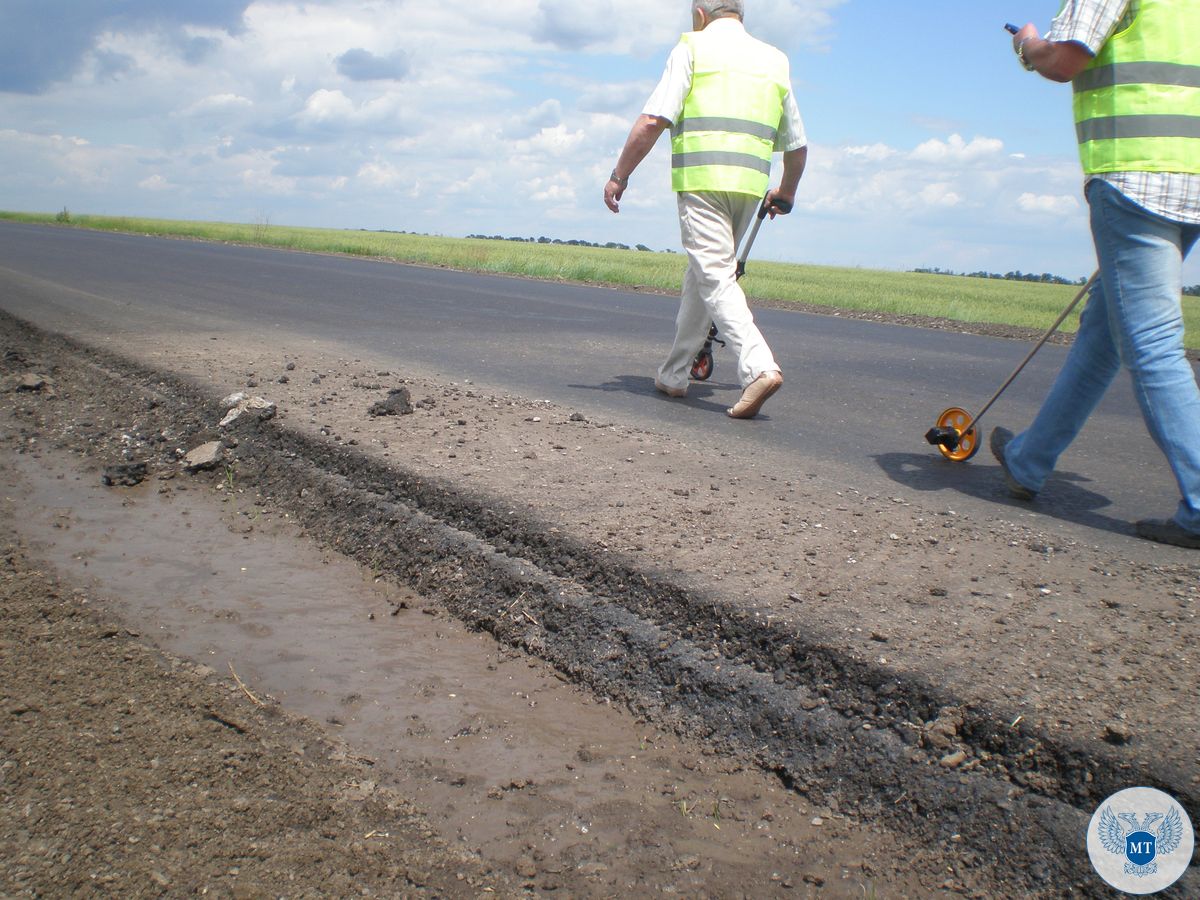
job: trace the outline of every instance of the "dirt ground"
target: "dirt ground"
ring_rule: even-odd
[[[655,881],[652,856],[640,854],[638,872],[613,875],[619,854],[545,869],[531,846],[504,853],[448,843],[394,791],[367,778],[355,751],[275,702],[261,707],[223,671],[171,657],[52,575],[22,527],[21,498],[7,504],[3,709],[3,890],[41,894],[83,890],[93,877],[113,877],[112,893],[420,893],[667,891],[835,896],[929,896],[940,890],[982,896],[1101,894],[1085,862],[1080,828],[1100,800],[1121,787],[1151,783],[1177,796],[1195,817],[1199,782],[1196,643],[1197,559],[1183,550],[1141,547],[1130,555],[1054,538],[1009,520],[967,521],[915,492],[868,495],[761,457],[750,465],[619,423],[589,421],[578,412],[397,368],[397,361],[355,358],[343,348],[273,334],[269,345],[231,335],[131,339],[114,355],[43,338],[4,319],[5,456],[69,451],[94,478],[116,463],[145,463],[147,483],[165,495],[198,483],[242,501],[225,518],[235,534],[258,535],[284,518],[378,574],[419,592],[420,603],[490,633],[508,649],[538,656],[595,697],[616,699],[662,736],[664,766],[683,757],[730,761],[700,772],[703,779],[749,771],[774,773],[786,824],[757,885],[721,875],[722,865],[658,819],[628,843],[672,845],[656,866],[684,875]],[[223,429],[221,397],[238,389],[277,404],[270,420],[251,410]],[[183,454],[218,437],[224,443],[216,470],[189,476]],[[1014,865],[1011,857],[1033,830],[1048,846]],[[760,805],[771,781],[742,789]],[[25,476],[9,465],[6,490],[17,491]],[[399,389],[391,398],[399,415],[369,413]],[[803,847],[815,848],[815,867],[795,862]],[[759,809],[742,815],[748,830],[765,821]],[[1176,895],[1197,889],[1189,874]]]
[[[139,632],[106,616],[86,591],[71,587],[35,565],[8,526],[3,537],[3,632],[0,636],[0,710],[4,723],[0,747],[0,891],[6,896],[233,896],[470,895],[512,891],[503,876],[440,839],[409,801],[376,783],[370,767],[310,722],[290,715],[278,705],[259,706],[232,689],[209,667],[170,657],[143,641]]]

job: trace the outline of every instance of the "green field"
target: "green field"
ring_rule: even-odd
[[[396,233],[305,228],[273,225],[196,222],[67,214],[65,210],[60,214],[0,213],[0,219],[133,233],[261,245],[313,252],[336,253],[482,272],[511,274],[525,277],[678,292],[685,262],[681,254],[478,239],[446,238]],[[916,273],[791,264],[752,260],[742,286],[756,299],[893,315],[937,317],[968,323],[998,324],[1046,330],[1079,289],[1070,286]],[[1188,348],[1200,348],[1200,298],[1183,298]],[[1068,333],[1077,327],[1077,311],[1061,328]]]

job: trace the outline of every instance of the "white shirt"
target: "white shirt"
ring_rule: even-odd
[[[670,52],[662,78],[642,110],[643,114],[668,120],[677,125],[692,85],[693,61],[690,47],[682,41]],[[790,86],[783,100],[783,112],[774,147],[776,151],[784,152],[801,148],[807,145],[805,129]],[[705,28],[706,32],[719,31],[729,31],[732,38],[735,31],[746,38],[753,40],[745,31],[743,24],[736,18],[727,17],[714,20]]]
[[[1200,176],[1188,173],[1136,172],[1092,174],[1087,180],[1098,178],[1111,184],[1127,197],[1149,211],[1178,222],[1200,225]],[[1119,25],[1124,25],[1132,0],[1067,0],[1045,37],[1049,41],[1072,41],[1083,45],[1095,57]]]

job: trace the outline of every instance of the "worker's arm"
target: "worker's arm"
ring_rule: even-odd
[[[784,152],[783,157],[783,172],[779,187],[769,191],[766,199],[769,213],[773,219],[778,214],[787,214],[773,205],[777,201],[782,201],[787,204],[789,211],[794,204],[798,186],[806,166],[808,149],[804,146],[796,149]]]
[[[641,114],[634,123],[614,170],[604,189],[604,199],[607,206],[615,213],[619,212],[618,202],[621,198],[627,185],[629,177],[651,150],[661,134],[671,123],[665,118]]]
[[[1089,49],[1077,41],[1048,41],[1040,37],[1035,25],[1027,24],[1013,36],[1013,46],[1029,67],[1046,78],[1058,82],[1070,82],[1089,64],[1093,57]]]

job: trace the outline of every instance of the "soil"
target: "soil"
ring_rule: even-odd
[[[39,332],[1,316],[6,541],[0,890],[60,894],[111,877],[113,893],[453,894],[561,891],[581,895],[651,892],[757,896],[1106,895],[1088,865],[1081,835],[1094,808],[1115,790],[1141,783],[1161,787],[1198,812],[1196,608],[1200,569],[1193,553],[1163,547],[1126,554],[1050,536],[1004,519],[966,521],[917,492],[870,496],[763,458],[751,463],[526,398],[497,395],[306,339],[164,334],[125,342],[120,354]],[[343,709],[301,703],[302,674],[255,660],[267,645],[200,628],[220,622],[261,642],[280,629],[284,648],[332,626],[281,628],[284,574],[321,551],[350,567],[335,578],[374,626],[345,640],[364,647],[381,628],[437,620],[429,647],[483,643],[475,688],[518,660],[547,680],[499,692],[524,701],[557,687],[550,719],[569,739],[508,706],[469,713],[421,677],[394,696],[427,695],[417,724],[378,719],[339,735],[362,714],[369,684],[338,692]],[[291,541],[283,567],[252,591],[219,587],[221,603],[188,603],[194,583],[156,582],[159,603],[137,598],[146,558],[179,561],[179,541],[147,549],[178,518],[192,519],[201,572],[212,535]],[[431,751],[465,729],[465,742],[495,736],[461,766]],[[234,389],[272,401],[222,427]],[[219,439],[216,467],[189,472],[186,453]],[[205,658],[233,645],[246,652],[236,669]],[[525,805],[473,827],[482,810],[517,799]],[[514,759],[494,751],[516,734],[532,735]],[[83,524],[105,496],[120,498],[106,518]],[[1167,896],[1200,892],[1193,869]],[[333,650],[318,643],[308,670],[325,667]],[[123,549],[107,567],[98,565],[116,534]],[[141,560],[122,581],[120,559]]]

